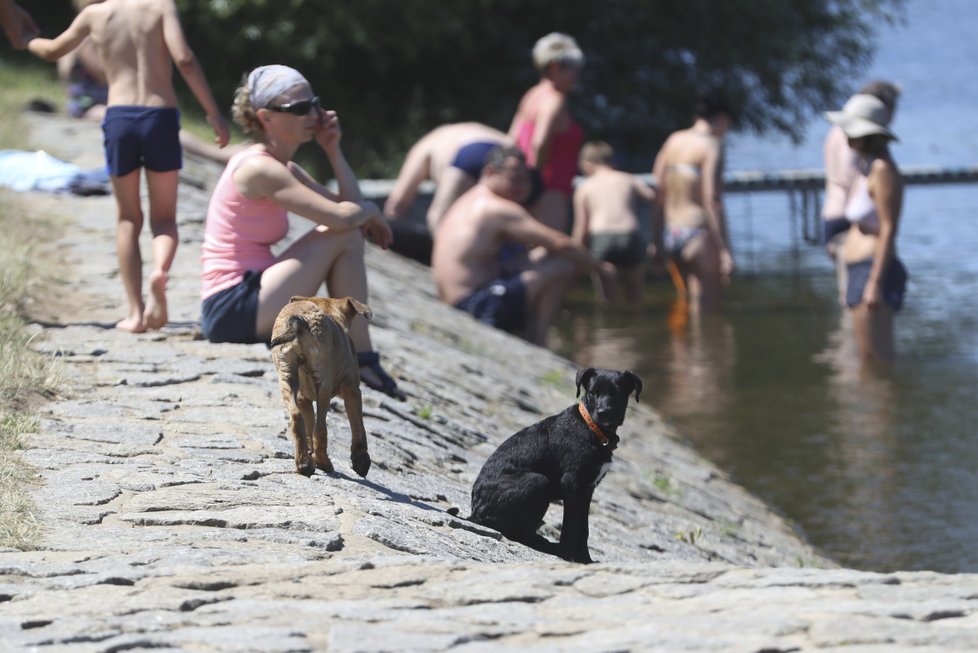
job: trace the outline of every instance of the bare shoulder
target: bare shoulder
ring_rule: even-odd
[[[891,188],[901,188],[903,184],[903,180],[898,168],[892,159],[880,157],[874,160],[871,164],[868,179],[870,185],[879,187],[884,186]]]
[[[579,196],[584,197],[592,193],[594,188],[599,185],[599,181],[593,174],[592,176],[584,177],[582,181],[575,187],[574,194]]]
[[[242,158],[233,173],[233,177],[236,184],[241,190],[266,191],[271,186],[282,186],[295,180],[295,176],[284,164],[270,156],[259,152],[255,152]]]

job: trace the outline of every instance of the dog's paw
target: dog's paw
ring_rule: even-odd
[[[362,477],[366,477],[371,464],[371,460],[369,454],[365,451],[360,451],[352,454],[351,458],[353,470]]]
[[[334,468],[331,462],[328,457],[323,461],[316,461],[316,468],[328,474],[334,473]]]

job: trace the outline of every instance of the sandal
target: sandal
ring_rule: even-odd
[[[407,400],[404,392],[399,389],[395,381],[384,371],[379,362],[379,355],[376,351],[357,352],[358,363],[361,369],[367,367],[375,378],[364,377],[361,373],[361,381],[370,388],[377,390],[401,401]]]

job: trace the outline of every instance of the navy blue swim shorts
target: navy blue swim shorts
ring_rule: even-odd
[[[488,153],[500,144],[493,142],[472,142],[460,148],[450,166],[460,169],[475,180],[480,178]]]
[[[882,285],[882,300],[896,312],[902,308],[908,275],[905,266],[895,257],[890,263],[884,277]],[[869,260],[847,265],[848,275],[848,281],[846,295],[846,301],[849,308],[853,308],[862,303],[862,299],[873,261]]]
[[[256,327],[258,304],[262,271],[250,270],[245,273],[241,282],[236,285],[218,292],[203,300],[201,311],[201,329],[204,336],[211,342],[225,342],[247,344],[265,342],[256,336]]]
[[[456,303],[455,307],[468,313],[481,322],[505,331],[513,333],[523,329],[526,324],[526,288],[519,275],[508,279],[501,279],[493,281]]]
[[[182,167],[182,150],[179,139],[180,122],[178,109],[171,107],[121,106],[109,106],[102,123],[105,156],[110,176],[124,176],[142,167],[155,172],[178,170]]]

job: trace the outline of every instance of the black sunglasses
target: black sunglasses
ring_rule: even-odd
[[[296,101],[278,106],[269,106],[268,109],[276,112],[289,113],[296,116],[305,116],[314,108],[319,108],[320,96],[315,96],[310,99]]]

